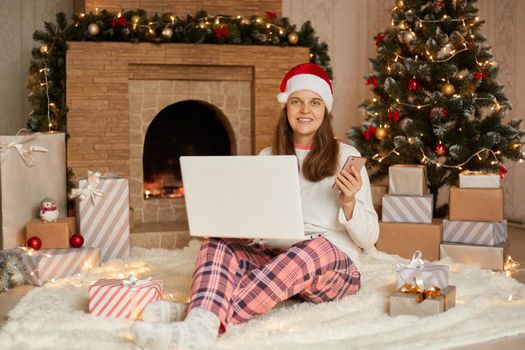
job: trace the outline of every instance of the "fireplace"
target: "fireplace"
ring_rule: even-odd
[[[183,156],[198,156],[229,155],[236,154],[235,139],[233,130],[225,115],[218,108],[204,101],[186,100],[168,106],[160,111],[150,124],[145,136],[143,155],[143,163],[144,199],[158,198],[165,199],[184,197],[184,193],[179,158]]]
[[[178,156],[188,154],[214,154],[253,155],[270,144],[280,109],[275,97],[282,77],[288,69],[309,59],[309,49],[304,47],[286,47],[237,45],[179,44],[154,45],[149,43],[81,42],[70,42],[66,58],[68,122],[67,162],[77,176],[85,176],[88,170],[112,173],[129,179],[130,201],[130,212],[132,219],[132,244],[169,247],[174,245],[173,231],[187,232],[187,215],[178,170]],[[153,191],[145,186],[159,180],[161,194],[150,196]],[[197,117],[197,112],[185,112],[189,107],[204,111]],[[177,147],[177,141],[186,137],[185,146]],[[210,141],[214,146],[213,151],[203,145]],[[147,162],[153,162],[155,167],[151,170]],[[145,199],[145,190],[151,193]]]

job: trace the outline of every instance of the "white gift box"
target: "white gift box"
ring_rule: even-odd
[[[466,221],[455,221],[443,220],[443,242],[452,242],[493,246],[505,242],[507,239],[507,221],[505,220],[500,222]]]
[[[433,215],[433,195],[419,196],[384,195],[382,199],[382,222],[427,223],[431,223]]]
[[[27,271],[27,276],[31,284],[41,286],[49,280],[67,277],[85,270],[89,270],[100,265],[100,249],[96,248],[70,248],[68,249],[52,249],[35,251],[30,249],[23,252],[22,259]]]
[[[459,174],[459,188],[500,188],[500,176],[497,174],[492,174],[477,172],[463,172]]]
[[[25,226],[32,218],[37,217],[41,200],[48,196],[56,200],[61,217],[66,215],[66,173],[65,134],[57,132],[48,132],[44,133],[20,134],[14,136],[0,136],[0,176],[1,220],[0,249],[10,249],[26,245],[25,232]]]
[[[405,265],[399,265],[396,269],[396,288],[398,289],[407,284],[415,286],[417,283],[416,278],[423,282],[423,290],[429,289],[435,287],[442,289],[448,287],[449,273],[449,267],[445,265],[442,265],[426,263],[422,260],[422,255],[420,251],[416,251],[412,258],[410,263]]]
[[[99,247],[101,251],[101,258],[103,262],[115,258],[128,258],[130,245],[129,240],[130,231],[129,218],[129,193],[128,180],[123,178],[110,176],[105,177],[98,173],[89,172],[88,178],[79,180],[79,188],[73,189],[72,196],[77,197],[76,208],[78,231],[82,233],[87,247]]]
[[[426,172],[426,166],[422,165],[395,164],[389,167],[389,181],[388,190],[390,195],[417,196],[422,196],[429,193],[428,186],[428,182]]]

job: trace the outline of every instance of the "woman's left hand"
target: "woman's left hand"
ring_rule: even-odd
[[[359,171],[355,167],[351,167],[351,173],[344,170],[341,173],[337,174],[335,181],[340,191],[339,198],[340,203],[343,207],[347,206],[351,206],[353,210],[353,206],[355,201],[355,196],[357,192],[361,189],[362,185],[362,179]]]

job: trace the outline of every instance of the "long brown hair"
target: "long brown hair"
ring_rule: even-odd
[[[325,110],[325,115],[321,125],[314,136],[310,151],[307,155],[303,163],[301,171],[306,179],[313,182],[319,181],[336,173],[338,164],[339,144],[335,138],[331,124],[332,115]],[[276,127],[273,140],[272,154],[277,155],[296,155],[293,137],[293,131],[289,123],[287,115],[287,107],[282,109],[281,115]]]

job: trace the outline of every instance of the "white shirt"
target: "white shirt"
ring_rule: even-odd
[[[301,171],[300,182],[304,228],[306,233],[323,233],[333,243],[350,257],[360,272],[361,268],[359,257],[362,250],[373,248],[378,238],[379,231],[378,218],[372,203],[370,184],[366,168],[361,169],[362,185],[361,189],[356,195],[356,201],[351,219],[347,220],[343,210],[338,201],[339,191],[332,189],[336,176],[331,176],[317,182],[312,182],[304,178]],[[338,174],[349,155],[360,156],[359,152],[353,147],[344,143],[340,143]],[[308,151],[304,149],[296,149],[296,154],[301,168]],[[271,146],[260,151],[260,155],[271,155]]]

